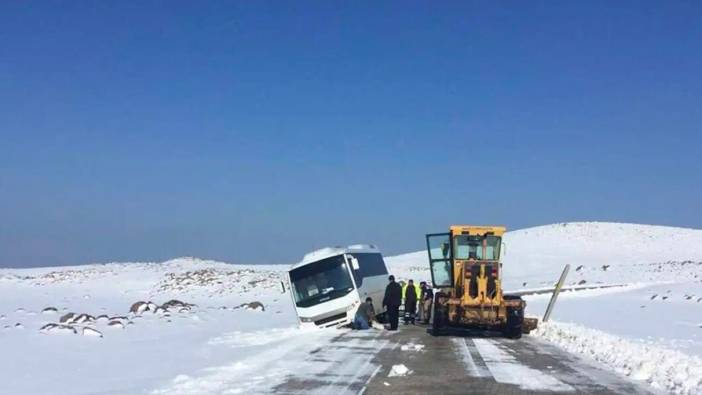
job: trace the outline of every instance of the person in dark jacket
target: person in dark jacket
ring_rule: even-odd
[[[407,285],[404,290],[405,305],[405,315],[404,320],[405,324],[412,323],[410,324],[415,324],[415,315],[416,311],[417,303],[419,296],[418,288],[414,284],[413,280],[410,279]]]
[[[420,284],[421,292],[421,299],[419,307],[419,315],[424,324],[428,324],[431,316],[431,308],[433,301],[433,292],[432,288],[428,286],[426,282],[422,281]]]
[[[374,308],[372,302],[372,298],[368,297],[365,302],[360,305],[355,315],[353,326],[355,330],[356,329],[364,330],[369,329],[372,322],[375,318],[375,313]]]
[[[399,322],[399,309],[402,299],[402,288],[399,284],[395,282],[395,277],[391,274],[388,279],[389,283],[386,288],[383,300],[383,307],[386,307],[387,315],[390,326],[389,330],[397,330]]]

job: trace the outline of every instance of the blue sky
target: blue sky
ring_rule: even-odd
[[[244,263],[292,263],[308,250],[327,245],[373,242],[388,254],[423,249],[423,233],[442,231],[451,223],[497,223],[513,228],[576,220],[622,221],[702,228],[702,2],[441,2],[34,2],[16,1],[0,3],[0,265],[13,267],[132,260],[160,260],[187,255]]]

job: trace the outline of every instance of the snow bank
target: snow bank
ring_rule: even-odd
[[[598,330],[590,329],[573,324],[550,322],[541,324],[532,334],[556,344],[567,351],[586,356],[610,367],[619,373],[636,380],[643,381],[655,388],[675,394],[686,395],[702,394],[702,359],[697,357],[689,356],[677,351],[667,349],[648,344],[629,341]]]

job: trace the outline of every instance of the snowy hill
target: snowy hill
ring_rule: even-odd
[[[702,230],[646,225],[591,222],[578,222],[548,225],[507,232],[504,238],[505,250],[503,261],[505,288],[514,290],[526,287],[537,287],[554,284],[565,264],[570,264],[573,271],[582,266],[577,276],[571,275],[569,283],[578,283],[584,279],[586,283],[628,283],[644,281],[667,281],[686,278],[691,274],[684,266],[673,262],[702,262]],[[429,279],[427,254],[425,250],[388,258],[387,262],[392,271],[404,278],[416,277],[423,279]],[[660,264],[669,263],[659,269]]]
[[[182,258],[160,263],[117,263],[30,269],[0,269],[0,382],[0,394],[154,393],[184,393],[221,392],[235,384],[237,391],[255,393],[268,384],[280,381],[296,364],[263,374],[252,374],[279,359],[278,347],[294,348],[296,344],[326,341],[333,333],[307,334],[296,329],[296,320],[289,293],[281,293],[279,282],[288,265],[236,265],[193,258]],[[615,285],[619,287],[563,293],[550,325],[542,325],[538,335],[575,352],[585,352],[621,373],[673,393],[691,393],[702,386],[702,373],[696,373],[702,346],[702,231],[658,226],[603,223],[570,223],[544,226],[508,232],[505,237],[506,253],[504,259],[505,287],[510,290],[532,290],[551,286],[566,263],[572,264],[568,285]],[[386,258],[390,270],[400,278],[429,279],[426,251]],[[527,314],[540,316],[549,295],[527,295]],[[660,358],[650,368],[652,355]]]

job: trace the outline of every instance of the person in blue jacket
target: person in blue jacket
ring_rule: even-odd
[[[355,315],[353,327],[356,329],[365,330],[370,328],[372,322],[375,318],[375,311],[372,302],[372,298],[368,297],[365,302],[360,305]]]

